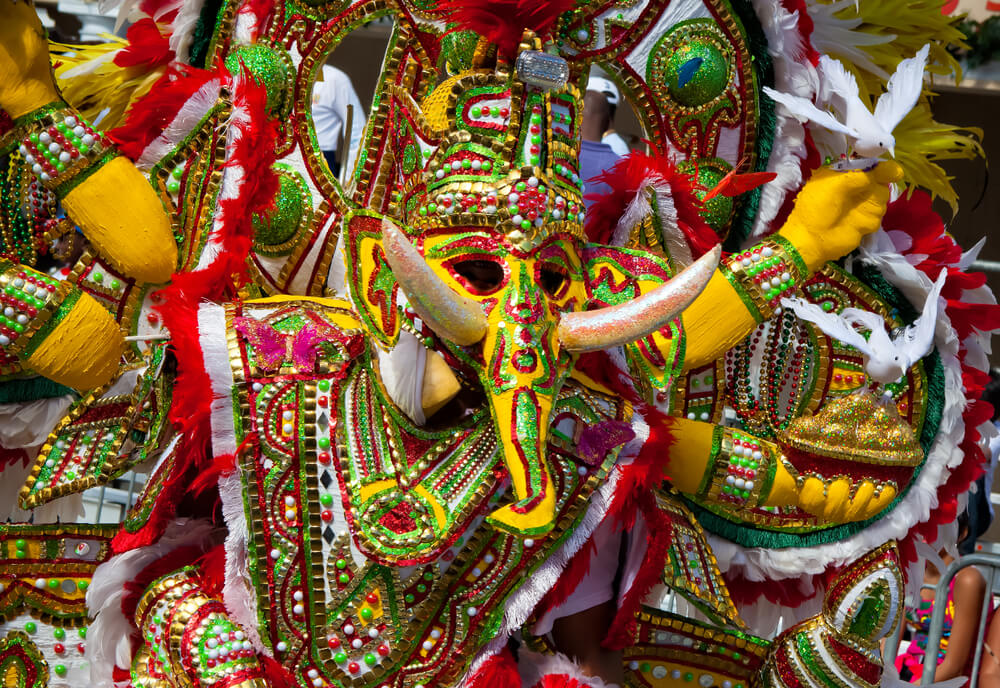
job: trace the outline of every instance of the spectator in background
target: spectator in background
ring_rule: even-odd
[[[601,131],[599,141],[610,146],[614,153],[620,157],[628,154],[631,150],[626,142],[614,129],[614,120],[616,112],[621,100],[620,92],[615,84],[607,78],[596,76],[591,76],[588,81],[587,90],[601,93],[605,98],[609,106],[608,118]]]
[[[352,170],[362,139],[366,118],[363,107],[348,76],[342,71],[330,65],[324,65],[313,90],[312,105],[312,115],[318,143],[331,171],[339,178],[342,162],[348,170]],[[347,105],[353,106],[351,129],[346,138],[348,146],[346,158],[339,149],[340,141],[347,118]]]
[[[601,140],[607,130],[613,114],[613,109],[603,88],[610,81],[597,77],[591,77],[584,97],[583,108],[583,119],[581,127],[580,175],[584,182],[584,203],[588,209],[593,202],[589,197],[594,194],[602,194],[610,190],[607,185],[592,180],[615,165],[619,157],[609,145]]]
[[[896,667],[902,679],[918,685],[921,680],[931,618],[935,604],[946,604],[941,642],[937,654],[937,667],[932,682],[940,682],[962,676],[970,677],[975,654],[980,615],[986,588],[985,579],[975,567],[969,566],[960,570],[952,580],[946,600],[936,600],[934,588],[921,588],[919,608],[907,610],[906,623],[913,628],[913,639],[904,653],[897,658]],[[927,561],[924,577],[924,586],[936,586],[944,572]],[[968,513],[963,511],[958,521],[958,542],[962,541],[968,534]],[[956,560],[943,548],[940,552],[944,567],[948,566]]]

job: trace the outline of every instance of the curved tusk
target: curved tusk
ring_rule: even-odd
[[[398,282],[409,300],[410,306],[425,323],[438,335],[459,345],[466,346],[474,344],[482,339],[487,329],[486,317],[480,305],[472,299],[459,295],[437,275],[432,270],[421,255],[400,230],[387,220],[382,221],[382,244],[386,258]]]
[[[566,313],[561,317],[557,332],[563,349],[573,353],[580,353],[601,350],[637,341],[661,328],[678,315],[699,295],[714,273],[721,255],[721,247],[717,245],[670,280],[647,293],[625,303],[590,311]]]

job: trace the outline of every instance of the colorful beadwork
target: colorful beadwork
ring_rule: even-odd
[[[46,188],[63,196],[84,178],[97,170],[100,166],[92,163],[110,158],[111,152],[110,143],[81,116],[73,108],[53,108],[30,123],[18,149],[25,162]]]
[[[808,272],[791,243],[768,240],[745,251],[730,256],[725,262],[723,273],[740,295],[749,309],[758,314],[758,322],[770,318],[780,306],[781,299],[795,294]]]

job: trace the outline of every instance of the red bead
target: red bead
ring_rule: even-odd
[[[325,510],[321,512],[321,519],[328,522],[332,520],[333,516],[332,512],[329,510]]]
[[[529,149],[532,154],[537,154],[541,151],[540,150],[539,146],[533,145]]]
[[[383,644],[378,647],[377,651],[381,656],[385,656],[389,654],[389,647]]]
[[[322,397],[317,398],[317,404],[321,407],[325,408],[328,404],[328,400],[326,396]]]
[[[349,673],[357,673],[359,670],[359,666],[356,662],[352,662],[348,664],[348,669]]]
[[[84,643],[80,643],[77,645],[77,649],[80,654],[84,654],[85,652],[85,647]]]
[[[366,596],[366,600],[371,604],[377,603],[379,599],[377,593],[371,592]]]
[[[318,455],[318,459],[320,463],[326,465],[330,463],[330,455],[326,452],[322,452]]]
[[[65,647],[61,643],[58,643],[54,644],[53,648],[56,654],[63,654],[65,651]]]
[[[337,649],[341,644],[338,638],[334,637],[328,638],[328,644],[329,648],[333,649]]]
[[[505,107],[500,109],[500,113],[502,117],[506,117],[505,118],[509,116],[510,112],[509,108]]]
[[[159,321],[158,317],[155,313],[151,313],[147,315],[147,321],[152,325],[156,325]]]

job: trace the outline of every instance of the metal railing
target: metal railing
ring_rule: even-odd
[[[972,671],[968,685],[972,688],[976,687],[978,680],[987,620],[995,592],[995,586],[1000,580],[1000,554],[972,554],[963,556],[950,564],[935,587],[935,603],[933,607],[924,658],[924,665],[920,685],[927,686],[934,682],[938,657],[938,651],[943,633],[944,616],[948,605],[940,602],[947,600],[951,582],[960,570],[970,566],[976,566],[986,575],[987,583],[980,613]],[[886,651],[886,657],[895,657],[895,652],[891,655]]]

